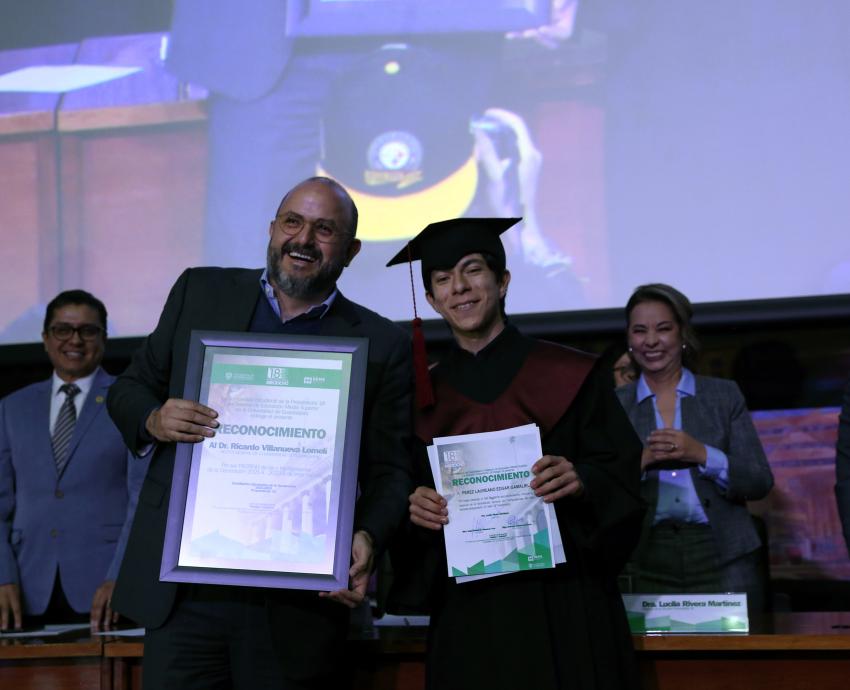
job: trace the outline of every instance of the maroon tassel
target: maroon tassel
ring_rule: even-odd
[[[423,409],[434,404],[434,395],[430,375],[424,336],[421,326],[423,321],[417,317],[412,320],[413,332],[413,357],[415,384],[416,402],[418,409]]]

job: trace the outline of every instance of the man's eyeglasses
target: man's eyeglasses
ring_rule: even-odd
[[[332,224],[324,220],[318,220],[312,223],[309,223],[299,216],[289,215],[275,217],[271,222],[274,228],[282,232],[287,235],[294,236],[299,234],[306,226],[310,226],[317,242],[328,244],[335,243],[340,241],[349,234],[345,231],[341,231]]]
[[[49,327],[48,331],[52,336],[58,340],[69,340],[76,332],[83,341],[90,341],[94,340],[103,333],[104,329],[98,325],[90,324],[84,324],[76,327],[66,323],[58,323]]]

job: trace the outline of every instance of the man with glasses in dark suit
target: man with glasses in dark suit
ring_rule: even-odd
[[[151,462],[115,591],[116,607],[146,627],[144,673],[145,688],[276,688],[295,689],[340,687],[339,669],[348,628],[348,610],[363,602],[375,553],[380,552],[405,515],[410,487],[411,368],[409,339],[401,329],[375,313],[346,299],[336,287],[338,277],[359,252],[356,205],[338,182],[320,177],[306,180],[287,192],[269,226],[265,269],[197,268],[185,270],[172,289],[157,325],[109,392],[109,411],[131,449],[142,456],[150,451]],[[190,337],[192,329],[369,338],[358,479],[359,495],[355,509],[349,588],[327,593],[308,591],[165,582],[159,580],[176,443],[197,443],[217,435],[219,412],[183,396]]]

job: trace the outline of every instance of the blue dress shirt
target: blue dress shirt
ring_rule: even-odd
[[[261,288],[269,304],[277,316],[281,318],[283,324],[295,317],[285,317],[281,312],[280,306],[275,295],[274,290],[268,279],[268,272],[265,268],[260,278]],[[323,318],[332,304],[338,293],[338,288],[334,289],[327,299],[320,304],[312,307],[305,313],[313,318]]]
[[[665,520],[701,524],[708,524],[708,519],[697,495],[691,476],[691,472],[687,470],[649,470],[644,475],[644,480],[648,472],[657,472],[659,484],[657,505],[653,525]],[[696,466],[701,475],[715,482],[725,489],[728,484],[728,458],[724,452],[714,447],[706,445],[707,457],[705,465]],[[694,374],[684,367],[676,389],[676,401],[674,422],[672,428],[682,430],[681,407],[681,400],[684,396],[697,396]],[[665,428],[665,423],[658,410],[655,395],[649,387],[642,374],[635,389],[638,404],[651,397],[657,429]]]

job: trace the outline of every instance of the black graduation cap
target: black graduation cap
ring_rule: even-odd
[[[504,270],[506,261],[504,248],[499,236],[522,219],[521,218],[457,218],[432,223],[425,227],[419,234],[414,237],[387,263],[387,267],[420,259],[424,286],[428,290],[431,271],[451,269],[462,257],[472,253],[487,253],[495,257]]]
[[[417,260],[421,261],[423,283],[427,291],[430,287],[430,275],[433,270],[444,270],[453,268],[460,259],[471,253],[486,253],[495,258],[500,268],[504,271],[506,258],[500,235],[523,219],[519,218],[458,218],[431,223],[408,242],[388,263],[386,267]],[[413,354],[417,404],[422,409],[435,403],[429,374],[427,357],[420,319],[416,312],[415,293],[411,266],[411,286],[414,300],[413,341]]]

